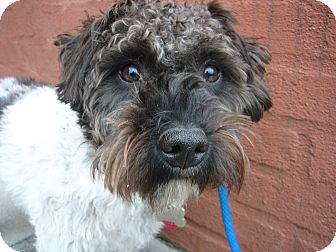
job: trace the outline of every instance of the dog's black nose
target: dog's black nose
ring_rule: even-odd
[[[181,128],[174,128],[166,131],[160,136],[158,144],[163,157],[170,165],[184,169],[190,167],[195,166],[201,162],[204,158],[209,146],[207,138],[203,130],[196,128],[189,129]]]

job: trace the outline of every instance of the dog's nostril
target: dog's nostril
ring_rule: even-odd
[[[196,147],[195,152],[196,153],[203,153],[207,151],[208,147],[208,145],[206,144],[200,144],[200,145]]]
[[[194,166],[200,163],[204,159],[205,155],[208,150],[208,142],[207,138],[205,134],[202,130],[197,128],[189,129],[173,128],[175,129],[170,129],[164,132],[160,137],[158,144],[159,149],[164,159],[171,165],[182,169]]]
[[[181,147],[178,145],[167,145],[166,147],[162,149],[163,152],[169,154],[173,154],[177,153],[181,151]]]

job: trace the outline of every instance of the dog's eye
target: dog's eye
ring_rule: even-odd
[[[120,74],[121,77],[124,81],[129,82],[133,82],[138,81],[141,77],[140,71],[138,66],[131,64],[133,65],[128,65],[121,69]]]
[[[203,75],[204,79],[208,82],[215,82],[219,79],[220,75],[220,71],[214,66],[207,66],[204,68]]]

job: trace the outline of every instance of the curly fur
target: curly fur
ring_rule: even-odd
[[[76,137],[67,137],[81,153],[70,159],[59,168],[57,158],[70,155],[64,152],[55,159],[50,150],[50,163],[55,164],[64,174],[57,179],[69,181],[76,180],[77,165],[86,167],[80,173],[88,184],[84,188],[82,184],[70,189],[62,189],[56,205],[50,203],[51,196],[36,201],[41,203],[41,209],[28,205],[27,210],[35,212],[31,220],[38,230],[38,247],[40,251],[47,251],[43,241],[51,240],[53,235],[60,237],[50,251],[120,251],[127,236],[109,243],[108,237],[119,232],[120,226],[108,224],[120,218],[137,218],[142,221],[132,223],[131,228],[139,228],[140,223],[146,223],[145,231],[136,233],[139,239],[131,238],[126,251],[138,250],[161,227],[154,215],[171,204],[180,206],[197,197],[207,187],[216,187],[223,183],[239,191],[243,183],[245,171],[249,164],[248,159],[240,142],[240,137],[253,122],[259,121],[272,104],[264,82],[265,64],[269,64],[270,56],[266,49],[254,41],[242,37],[233,27],[235,20],[228,10],[215,1],[208,4],[197,4],[191,5],[172,2],[120,0],[99,17],[92,17],[83,22],[83,27],[77,35],[60,34],[55,43],[60,49],[59,57],[62,69],[61,80],[56,90],[48,86],[48,92],[57,93],[57,100],[51,105],[61,110],[57,115],[61,128],[68,129],[69,125],[62,117],[69,118],[74,125]],[[209,142],[209,148],[202,162],[187,169],[180,169],[170,165],[161,158],[156,142],[167,129],[176,128],[199,128],[204,132]],[[23,80],[12,80],[14,89],[5,96],[0,96],[0,115],[4,116],[3,125],[16,123],[8,119],[12,107],[31,96],[42,97],[44,88],[33,84],[29,90]],[[63,237],[58,229],[46,232],[47,220],[40,223],[42,218],[58,222],[64,213],[54,212],[57,207],[64,209],[65,201],[72,206],[66,210],[77,217],[66,221],[85,230],[82,237],[73,236],[73,227],[67,227]],[[10,161],[10,157],[0,159],[0,166],[6,167],[0,173],[6,183],[15,185],[10,189],[20,196],[20,183],[13,181],[17,174]],[[128,84],[120,78],[120,70],[129,63],[140,66],[142,79]],[[221,73],[220,79],[214,83],[207,82],[202,75],[205,65],[217,66]],[[71,146],[66,142],[68,131],[56,131],[61,140],[47,138],[61,148],[66,145],[70,152]],[[0,151],[4,156],[9,144],[14,145],[11,140],[0,142]],[[116,218],[108,218],[104,210],[110,206],[115,209]],[[40,188],[33,184],[37,191],[50,190],[52,185]],[[73,212],[83,200],[84,206],[79,213]],[[124,212],[129,207],[143,209],[135,212]],[[96,224],[86,214],[93,211]],[[69,198],[63,196],[65,191],[74,193]],[[50,168],[44,175],[49,176],[55,172]],[[6,139],[11,137],[8,132],[1,130]],[[21,147],[11,153],[23,153]],[[93,229],[98,233],[98,238],[92,236]],[[44,98],[36,98],[36,102],[43,102]],[[48,117],[45,110],[40,118]],[[52,213],[46,215],[46,209]],[[86,222],[80,223],[82,217]],[[149,222],[153,228],[148,227]]]

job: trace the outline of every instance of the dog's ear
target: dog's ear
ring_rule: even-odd
[[[62,34],[58,36],[54,44],[59,47],[59,58],[61,65],[61,79],[57,90],[60,100],[71,105],[72,109],[81,113],[83,109],[83,97],[84,87],[89,84],[88,82],[93,81],[88,76],[94,68],[93,59],[98,52],[104,45],[104,41],[103,36],[110,28],[111,23],[126,14],[128,10],[136,2],[129,0],[120,0],[115,2],[109,10],[101,16],[97,18],[88,16],[87,20],[83,21],[83,27],[80,32],[76,35]]]
[[[225,8],[217,1],[213,1],[208,4],[208,9],[213,18],[217,19],[221,23],[226,35],[230,37],[233,45],[240,53],[242,60],[249,67],[246,69],[247,79],[247,85],[248,91],[243,94],[245,103],[243,114],[249,115],[254,122],[258,121],[262,118],[264,111],[268,110],[272,105],[271,99],[268,91],[265,85],[264,79],[265,69],[265,64],[269,64],[271,60],[271,56],[265,47],[250,39],[245,39],[236,32],[233,25],[236,21],[229,10]]]
[[[61,65],[61,82],[59,83],[57,91],[58,91],[59,97],[64,103],[69,103],[74,110],[80,112],[82,111],[82,106],[83,88],[85,85],[85,78],[90,67],[90,62],[94,52],[93,44],[90,40],[90,36],[88,27],[77,35],[62,34],[58,36],[55,42],[55,46],[59,46],[59,58]]]

